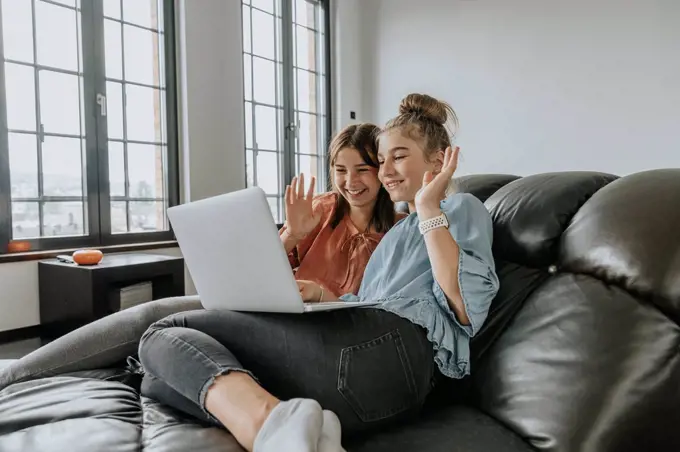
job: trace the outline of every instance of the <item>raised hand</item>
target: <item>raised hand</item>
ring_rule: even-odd
[[[430,171],[426,172],[423,177],[423,185],[416,195],[415,201],[416,209],[419,213],[425,213],[427,217],[432,213],[434,217],[440,213],[440,202],[446,197],[446,191],[453,176],[457,168],[458,160],[459,148],[457,145],[453,151],[449,146],[445,152],[444,161],[441,170],[436,176]]]
[[[304,239],[319,224],[321,217],[320,212],[314,212],[313,205],[313,199],[315,183],[315,177],[312,175],[309,188],[305,191],[304,173],[297,177],[293,178],[291,185],[286,186],[285,195],[286,220],[285,224],[288,234],[294,238],[300,240]]]

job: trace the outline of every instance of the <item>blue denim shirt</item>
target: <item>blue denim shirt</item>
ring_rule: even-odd
[[[434,276],[423,236],[419,233],[417,213],[413,213],[396,224],[384,237],[369,260],[358,295],[348,294],[341,297],[344,301],[380,301],[377,307],[397,314],[424,328],[435,352],[435,361],[442,373],[450,378],[461,378],[470,373],[470,340],[480,329],[486,318],[491,302],[498,290],[499,282],[496,274],[492,251],[493,226],[490,215],[481,201],[469,194],[455,194],[442,201],[441,206],[450,224],[449,230],[459,247],[459,285],[470,325],[461,325],[448,305],[446,296]]]

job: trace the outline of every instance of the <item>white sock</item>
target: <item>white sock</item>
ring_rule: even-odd
[[[253,452],[316,452],[323,425],[324,418],[322,410],[318,402],[310,399],[291,399],[291,400],[279,403],[268,416],[254,441]]]
[[[321,435],[319,439],[317,452],[345,452],[341,444],[341,424],[335,413],[327,410],[323,410],[323,425]]]

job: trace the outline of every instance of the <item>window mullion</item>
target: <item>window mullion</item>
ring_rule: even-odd
[[[44,232],[44,205],[42,198],[44,193],[43,188],[43,178],[42,145],[44,141],[44,137],[43,133],[44,129],[41,118],[40,97],[40,71],[36,65],[34,72],[34,85],[35,99],[37,143],[37,147],[35,150],[37,153],[37,174],[38,194],[39,204],[38,202],[39,224],[40,235],[43,236]],[[33,53],[33,62],[38,63],[37,42],[36,7],[35,0],[31,0],[32,29]]]
[[[293,62],[293,0],[282,0],[282,50],[283,72],[282,77],[283,91],[282,95],[283,107],[284,136],[283,157],[283,168],[282,181],[284,185],[289,183],[292,179],[295,173],[295,154],[297,130],[297,125],[295,119],[295,96]]]
[[[11,237],[11,229],[12,225],[11,214],[11,188],[9,162],[8,125],[6,107],[6,92],[4,62],[4,52],[2,18],[2,6],[0,3],[0,254],[7,252],[8,245]]]
[[[174,0],[163,0],[165,40],[164,50],[165,54],[165,66],[166,88],[166,119],[167,165],[166,207],[170,207],[179,204],[179,189],[180,183],[179,178],[179,155],[178,118],[178,106],[176,86],[176,55],[175,42],[176,38],[175,29],[175,19]]]
[[[102,0],[81,1],[82,7],[81,19],[82,25],[84,110],[85,118],[86,153],[86,173],[88,229],[90,236],[95,238],[97,243],[102,244],[102,236],[110,230],[108,175],[108,147],[106,141],[106,117],[101,114],[105,111],[97,102],[98,94],[106,95],[104,78],[104,42],[103,5]]]

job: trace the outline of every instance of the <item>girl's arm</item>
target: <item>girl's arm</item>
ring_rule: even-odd
[[[470,320],[466,311],[459,284],[459,272],[460,250],[458,245],[448,229],[444,228],[436,228],[426,233],[424,237],[435,280],[438,282],[446,297],[448,305],[461,325],[470,325]],[[421,221],[436,217],[442,213],[440,209],[432,211],[419,212],[419,217]]]
[[[291,253],[295,248],[302,240],[292,236],[288,230],[284,226],[280,234],[280,238],[283,245],[287,254]]]
[[[433,292],[438,303],[450,312],[450,316],[468,335],[473,336],[478,332],[485,320],[492,300],[497,292],[499,284],[492,252],[493,227],[490,215],[482,203],[471,195],[456,195],[441,203],[451,178],[455,172],[459,148],[452,151],[449,147],[445,153],[442,169],[435,177],[432,173],[426,173],[423,180],[423,186],[416,196],[415,204],[420,222],[442,215],[442,207],[450,228],[436,228],[425,233],[424,238],[434,277]]]
[[[299,280],[297,282],[303,301],[312,303],[317,302],[337,301],[339,297],[324,287],[313,281]]]

